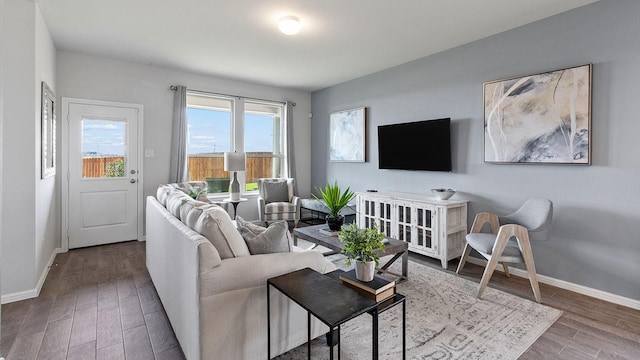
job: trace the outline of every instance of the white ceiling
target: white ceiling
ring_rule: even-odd
[[[289,0],[274,1],[262,0],[36,0],[58,49],[180,69],[189,71],[265,84],[309,90],[317,90],[417,59],[572,9],[591,3],[595,0]],[[296,15],[302,20],[302,31],[293,37],[282,34],[277,30],[277,20],[284,15]]]

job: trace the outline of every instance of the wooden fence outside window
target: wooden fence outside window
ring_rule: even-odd
[[[207,178],[230,178],[229,172],[223,170],[224,162],[223,153],[218,153],[213,155],[203,156],[193,155],[189,157],[189,176],[191,181],[206,181]],[[273,158],[261,156],[272,156],[271,152],[256,152],[252,153],[247,153],[246,174],[246,183],[256,183],[258,178],[272,177]],[[83,158],[83,178],[97,178],[106,177],[107,168],[110,163],[120,161],[124,161],[124,157],[120,156],[88,156]]]

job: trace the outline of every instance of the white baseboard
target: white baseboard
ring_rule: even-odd
[[[54,261],[57,254],[64,252],[61,248],[56,248],[53,252],[38,281],[35,288],[28,290],[2,295],[0,299],[1,304],[9,303],[23,300],[37,297],[38,296],[45,281],[49,271]]]
[[[546,284],[592,297],[634,309],[640,310],[640,300],[633,299],[581,285],[558,279],[543,275],[537,274],[538,281]],[[526,271],[518,268],[509,267],[509,272],[513,275],[529,279]],[[482,266],[486,266],[486,260],[474,258],[470,256],[466,261],[470,263]],[[503,272],[502,266],[496,267],[496,271]]]

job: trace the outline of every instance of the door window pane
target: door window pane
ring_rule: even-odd
[[[82,178],[120,178],[126,176],[127,154],[126,149],[126,136],[127,130],[125,122],[120,121],[93,119],[82,119]]]

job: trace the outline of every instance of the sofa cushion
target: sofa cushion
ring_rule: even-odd
[[[202,208],[211,205],[211,204],[196,200],[190,198],[183,202],[179,209],[179,213],[180,215],[179,219],[186,225],[187,225],[186,221],[185,221],[190,211],[195,208]]]
[[[290,234],[288,228],[288,224],[284,221],[280,221],[272,223],[266,228],[246,221],[237,215],[236,220],[239,232],[244,239],[251,255],[285,252],[291,252],[290,239]]]
[[[296,213],[297,209],[296,205],[288,202],[275,202],[273,203],[269,203],[265,205],[265,214],[278,213]]]
[[[207,192],[200,192],[197,197],[196,200],[209,204],[214,204],[207,198],[206,193]]]
[[[213,244],[204,242],[199,245],[199,252],[200,266],[199,270],[201,273],[209,270],[219,266],[222,264],[222,261],[219,254],[217,250]]]
[[[169,185],[164,184],[166,185],[160,185],[157,190],[156,194],[156,198],[162,205],[166,207],[166,200],[169,193],[175,189]]]
[[[183,204],[188,201],[193,200],[190,196],[183,192],[177,189],[175,189],[168,193],[166,200],[166,207],[169,212],[174,216],[180,220],[180,209]]]
[[[265,203],[278,202],[289,202],[289,190],[288,185],[286,179],[281,180],[277,180],[265,182],[262,184],[262,188],[264,196]]]
[[[466,235],[466,239],[470,246],[478,251],[488,255],[492,254],[493,247],[496,240],[496,235],[488,233],[471,233]],[[501,256],[510,257],[522,258],[516,238],[511,238],[508,242]]]
[[[204,207],[191,209],[187,216],[187,221],[186,225],[205,237],[214,245],[218,252],[221,259],[251,255],[244,240],[234,225],[226,211],[218,206],[210,205]],[[200,211],[198,218],[194,217]]]

